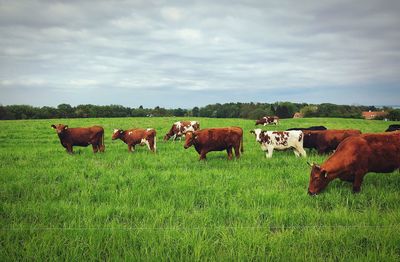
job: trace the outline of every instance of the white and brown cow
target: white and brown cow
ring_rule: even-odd
[[[264,117],[260,118],[262,119],[256,120],[256,124],[255,124],[256,126],[261,124],[262,125],[266,126],[267,125],[278,125],[279,123],[279,117],[277,116],[268,116]]]
[[[198,121],[179,121],[174,123],[169,131],[164,137],[164,141],[166,141],[170,139],[172,136],[173,140],[177,140],[178,138],[182,139],[182,136],[186,134],[186,132],[192,132],[197,131],[200,127],[200,125]]]
[[[250,132],[256,136],[256,141],[260,143],[262,150],[266,152],[266,157],[271,159],[274,149],[283,150],[292,148],[294,151],[294,153],[297,157],[300,156],[306,157],[306,153],[303,147],[303,140],[304,136],[302,131],[263,131],[260,129],[256,129]]]
[[[148,129],[130,129],[128,130],[116,129],[115,128],[112,136],[112,140],[120,139],[128,145],[128,151],[132,153],[132,148],[134,151],[137,144],[144,145],[146,144],[149,149],[150,150],[155,153],[156,151],[156,133],[155,129],[151,128],[146,128]]]

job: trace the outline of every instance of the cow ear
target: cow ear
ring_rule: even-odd
[[[64,126],[64,129],[67,130],[68,129],[68,125]]]
[[[56,126],[54,124],[50,126],[53,127],[51,128],[56,129]]]
[[[314,168],[314,167],[319,170],[321,170],[320,164],[319,166],[317,163],[313,162],[314,163],[310,166]],[[309,163],[309,165],[310,165],[310,164]]]
[[[311,167],[313,167],[313,163],[312,165],[311,163],[307,161],[307,164]]]

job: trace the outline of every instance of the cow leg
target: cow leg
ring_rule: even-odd
[[[267,148],[266,153],[266,157],[268,158],[272,158],[273,152],[273,148]]]
[[[73,146],[71,145],[66,145],[66,149],[67,153],[72,154],[73,154]]]
[[[295,150],[300,154],[295,156],[299,156],[299,155],[303,157],[306,157],[307,155],[305,150],[303,149],[305,148],[299,147],[295,149]]]
[[[199,160],[206,160],[206,156],[207,152],[206,151],[202,151],[200,152],[200,156]]]
[[[134,152],[135,149],[135,146],[131,144],[128,144],[128,151],[131,152],[132,152],[132,147]]]
[[[360,173],[356,173],[354,178],[353,187],[353,193],[359,193],[361,190],[361,185],[363,181],[363,178],[365,174],[365,172],[358,172]]]
[[[231,160],[232,158],[232,147],[228,147],[226,150],[228,155],[228,159]]]
[[[323,148],[321,147],[317,149],[318,153],[319,155],[320,153],[320,155],[325,153],[326,149],[327,148]]]
[[[155,140],[156,139],[154,136],[154,139],[149,141],[148,140],[149,149],[153,152],[155,153],[156,149]]]
[[[238,160],[240,157],[240,142],[239,144],[235,146],[234,151],[235,149],[235,155]]]
[[[100,147],[96,144],[92,144],[93,152],[96,153],[98,152],[99,148]]]
[[[293,148],[293,151],[296,157],[299,157],[300,155],[297,149],[295,148]]]

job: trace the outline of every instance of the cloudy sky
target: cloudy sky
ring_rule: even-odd
[[[255,1],[206,0],[198,1],[153,1],[149,0],[115,1],[6,1],[0,0],[0,104],[28,104],[38,106],[48,105],[53,106],[63,103],[74,105],[85,103],[98,104],[118,104],[134,107],[141,105],[148,107],[160,106],[189,108],[219,102],[267,102],[284,101],[317,103],[330,102],[339,104],[400,105],[400,1],[375,0],[331,1]]]

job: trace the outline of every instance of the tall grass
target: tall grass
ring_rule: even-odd
[[[216,119],[198,118],[202,127],[242,126],[244,130],[244,153],[239,160],[228,161],[226,152],[210,152],[206,162],[198,162],[198,155],[193,148],[183,150],[183,142],[163,142],[162,138],[176,118],[118,118],[114,119],[75,119],[8,121],[0,121],[0,244],[1,261],[28,260],[147,260],[291,260],[332,261],[343,260],[398,261],[400,256],[400,177],[397,171],[390,174],[367,174],[360,194],[351,194],[351,184],[340,181],[333,181],[322,195],[309,198],[307,191],[310,171],[306,161],[323,162],[327,157],[309,151],[307,159],[296,158],[292,152],[274,152],[273,159],[267,159],[249,131],[254,127],[254,121],[235,119]],[[102,125],[106,132],[106,153],[93,155],[91,148],[76,148],[73,156],[66,154],[50,124],[65,123],[72,127],[79,126]],[[133,127],[154,127],[157,131],[159,153],[153,154],[145,147],[136,147],[136,151],[130,154],[122,141],[111,141],[112,128],[129,128]],[[290,119],[281,121],[280,130],[297,126],[324,125],[330,128],[357,128],[364,132],[379,132],[385,130],[391,122],[342,119]],[[276,127],[267,127],[270,131]]]

